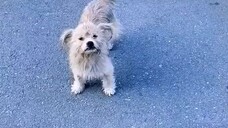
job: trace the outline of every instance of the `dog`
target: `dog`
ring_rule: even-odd
[[[115,86],[114,68],[110,58],[109,57],[109,50],[112,49],[114,43],[118,40],[121,33],[120,24],[114,15],[113,11],[115,4],[115,0],[93,0],[85,7],[82,14],[78,24],[76,28],[67,30],[63,33],[61,37],[61,41],[68,52],[69,58],[69,62],[70,68],[73,74],[74,80],[73,84],[71,86],[71,92],[76,95],[80,93],[84,90],[86,82],[90,80],[96,79],[100,79],[102,81],[102,85],[103,91],[107,96],[111,96],[115,94],[116,84]]]

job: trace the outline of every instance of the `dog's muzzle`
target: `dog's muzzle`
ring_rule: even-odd
[[[94,42],[90,41],[88,41],[86,45],[87,45],[87,49],[86,47],[85,52],[94,53],[100,53],[101,50],[95,47]]]

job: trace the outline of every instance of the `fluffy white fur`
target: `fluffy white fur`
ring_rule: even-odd
[[[116,89],[114,74],[114,68],[112,64],[111,59],[108,57],[109,51],[112,48],[113,44],[118,38],[120,34],[119,23],[116,19],[112,11],[114,6],[114,0],[94,0],[88,4],[85,8],[81,16],[79,23],[75,29],[69,29],[64,32],[61,37],[61,40],[66,48],[68,49],[69,59],[69,64],[73,74],[74,78],[74,82],[71,87],[72,93],[77,94],[81,93],[84,90],[86,81],[94,79],[102,79],[102,84],[103,90],[106,95],[110,96],[115,94],[115,87]],[[88,44],[89,42],[94,45],[90,47]]]

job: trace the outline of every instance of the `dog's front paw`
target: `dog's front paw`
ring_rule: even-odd
[[[103,91],[105,94],[105,95],[110,96],[114,95],[116,91],[115,92],[115,88],[104,88]]]
[[[75,95],[79,94],[80,93],[84,90],[84,87],[80,85],[75,85],[74,83],[71,87],[71,93]]]

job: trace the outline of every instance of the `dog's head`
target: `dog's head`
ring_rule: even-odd
[[[70,29],[65,31],[61,37],[61,42],[62,40],[63,45],[72,51],[73,50],[77,51],[77,53],[82,54],[95,54],[101,52],[108,52],[107,43],[112,37],[112,29],[111,24],[103,23],[96,25],[92,23],[81,23],[83,24],[79,24],[75,29]]]

